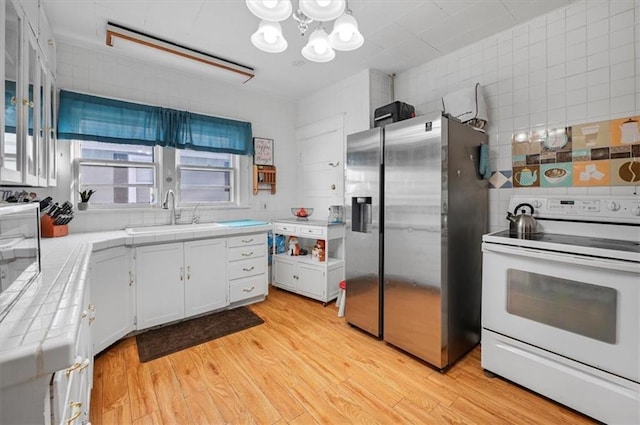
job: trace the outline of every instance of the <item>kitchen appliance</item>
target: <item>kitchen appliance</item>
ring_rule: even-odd
[[[345,189],[346,219],[346,272],[347,284],[345,317],[348,322],[442,369],[449,365],[478,343],[480,335],[481,261],[481,239],[487,228],[488,183],[478,174],[478,154],[480,145],[488,141],[485,133],[444,117],[433,120],[418,116],[412,119],[348,136]]]
[[[625,424],[640,423],[640,283],[640,197],[614,197],[533,196],[511,198],[510,209],[525,202],[535,207],[539,233],[521,237],[505,230],[483,236],[482,347],[482,366],[486,370],[497,374],[603,422]]]
[[[400,101],[396,101],[392,103],[378,108],[374,112],[374,127],[383,127],[388,124],[415,117],[415,110],[413,106]]]
[[[332,224],[339,223],[343,223],[344,219],[344,207],[341,205],[333,205],[329,207],[329,213],[328,222]]]
[[[40,273],[40,222],[38,203],[24,203],[20,204],[0,204],[0,293],[10,290],[14,295],[26,290],[28,286]],[[11,307],[12,303],[3,301],[0,305],[0,322]]]
[[[511,212],[507,212],[507,220],[509,221],[510,233],[522,236],[528,235],[533,233],[537,233],[537,222],[533,216],[534,212],[534,208],[531,204],[523,203],[516,206],[513,215]],[[529,208],[530,214],[526,214],[525,208]]]

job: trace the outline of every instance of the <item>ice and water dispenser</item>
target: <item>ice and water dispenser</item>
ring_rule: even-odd
[[[352,232],[371,233],[372,227],[372,197],[352,197],[352,203],[351,207],[352,215]]]

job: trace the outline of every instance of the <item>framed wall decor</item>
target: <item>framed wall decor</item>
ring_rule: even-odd
[[[254,137],[253,139],[254,145],[254,165],[267,165],[272,166],[274,165],[273,150],[273,139],[270,139]]]

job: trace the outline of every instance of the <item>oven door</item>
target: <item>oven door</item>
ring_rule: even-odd
[[[634,381],[640,383],[640,339],[639,335],[640,313],[640,264],[631,262],[574,255],[489,243],[483,244],[483,276],[482,317],[483,327],[487,329]]]

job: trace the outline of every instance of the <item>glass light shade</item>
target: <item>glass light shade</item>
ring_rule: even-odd
[[[246,4],[248,8],[254,15],[263,20],[278,22],[286,19],[292,14],[292,5],[290,0],[246,0]]]
[[[318,28],[312,33],[306,46],[301,51],[302,55],[307,59],[314,62],[328,62],[334,59],[335,53],[329,42],[329,38],[324,28]]]
[[[349,51],[357,49],[364,43],[364,39],[362,35],[359,31],[357,21],[352,15],[345,13],[335,21],[333,30],[329,35],[329,41],[334,49],[342,51]]]
[[[288,45],[282,34],[282,30],[280,24],[277,22],[273,22],[262,20],[257,31],[251,36],[251,41],[254,46],[263,51],[271,53],[279,53],[285,51]]]
[[[345,0],[299,0],[299,5],[300,9],[305,15],[314,20],[324,22],[338,18],[344,12],[346,4]]]

